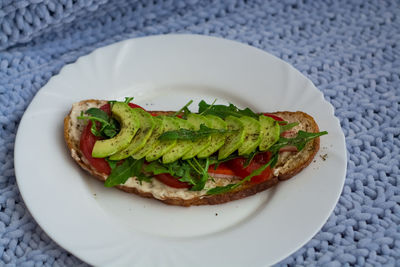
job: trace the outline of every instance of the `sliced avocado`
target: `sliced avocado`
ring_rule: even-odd
[[[225,118],[227,125],[228,130],[232,130],[236,132],[228,133],[226,136],[225,143],[220,149],[218,153],[218,158],[219,160],[223,159],[227,157],[240,147],[244,141],[245,134],[246,134],[243,122],[238,118],[233,116],[229,116]]]
[[[151,152],[146,155],[146,161],[153,161],[159,158],[169,151],[175,146],[176,146],[177,140],[157,140]],[[165,122],[164,132],[175,130],[179,129],[179,124],[175,121],[176,120],[172,117],[163,116],[163,119]]]
[[[152,151],[158,140],[159,136],[163,133],[165,125],[165,120],[159,117],[153,117],[153,120],[155,124],[155,127],[150,137],[147,141],[144,147],[143,147],[131,156],[135,159],[140,159],[144,157],[149,153]]]
[[[218,133],[211,135],[211,141],[209,146],[199,153],[198,152],[197,157],[201,158],[205,158],[208,157],[217,151],[224,145],[225,141],[226,134]],[[227,124],[224,120],[219,117],[212,115],[206,115],[205,117],[209,120],[210,124],[210,128],[217,129],[222,129],[226,130],[227,128]]]
[[[116,153],[121,150],[127,147],[138,130],[140,126],[140,123],[136,116],[136,113],[130,108],[128,104],[120,102],[115,102],[112,107],[112,115],[119,121],[120,125],[120,130],[118,134],[112,138],[103,140],[97,140],[93,148],[92,155],[95,158],[103,158],[111,155]]]
[[[193,148],[185,154],[183,155],[182,159],[186,160],[194,157],[199,153],[210,145],[211,141],[211,136],[206,137],[198,139],[194,141],[193,142]],[[189,123],[191,123],[196,131],[200,129],[200,125],[203,124],[206,126],[211,128],[211,127],[210,123],[206,117],[198,114],[197,114],[192,113],[188,115],[187,119]]]
[[[191,150],[193,146],[193,142],[190,140],[177,140],[177,144],[169,151],[163,155],[163,163],[165,164],[173,162],[177,160],[190,150]],[[184,129],[193,130],[194,126],[186,120],[175,117],[175,121],[179,124],[179,128]]]
[[[239,118],[244,125],[246,132],[243,144],[239,147],[238,152],[239,155],[247,155],[254,151],[257,148],[260,143],[262,138],[261,137],[260,133],[261,129],[261,126],[259,121],[253,118],[246,116],[244,116]]]
[[[278,141],[280,134],[280,127],[278,122],[271,118],[270,117],[261,115],[259,118],[259,120],[261,127],[261,142],[259,146],[260,151],[265,151],[269,148],[276,142]]]
[[[140,108],[133,108],[133,110],[136,114],[137,118],[138,118],[140,123],[140,127],[133,139],[131,141],[127,148],[124,149],[109,157],[112,160],[120,160],[126,158],[131,155],[135,153],[144,146],[151,135],[155,126],[153,118],[149,113]]]

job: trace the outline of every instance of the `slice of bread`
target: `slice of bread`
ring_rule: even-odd
[[[227,193],[212,195],[206,195],[207,190],[195,191],[191,191],[187,189],[178,189],[167,186],[153,178],[150,183],[144,182],[140,183],[135,177],[129,178],[124,185],[117,186],[118,189],[144,197],[157,199],[167,204],[184,206],[199,205],[208,205],[219,204],[243,198],[265,190],[275,185],[281,181],[289,179],[309,165],[319,149],[320,139],[316,138],[311,141],[299,152],[292,152],[288,151],[279,153],[278,161],[273,170],[273,177],[266,181],[257,184],[247,183]],[[81,112],[93,107],[99,107],[107,103],[107,101],[99,100],[86,100],[73,104],[71,111],[64,119],[64,137],[73,159],[84,169],[101,181],[107,180],[107,175],[99,172],[91,166],[85,158],[80,150],[80,136],[87,122],[77,119]],[[289,122],[299,122],[298,126],[294,127],[291,131],[296,132],[300,130],[311,132],[318,132],[319,128],[315,121],[310,115],[300,111],[294,112],[284,111],[272,113]],[[221,175],[213,175],[213,179],[210,179],[206,184],[206,188],[212,188],[218,186],[223,186],[238,181],[240,177]],[[165,115],[172,114],[172,111],[150,111],[159,115]]]

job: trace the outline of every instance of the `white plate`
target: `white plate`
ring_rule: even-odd
[[[310,81],[285,62],[265,52],[236,42],[210,37],[191,35],[167,35],[128,40],[99,49],[65,68],[37,93],[20,123],[15,146],[15,164],[17,180],[23,199],[35,219],[52,239],[79,258],[93,265],[122,266],[245,266],[264,266],[272,264],[288,256],[312,238],[323,225],[332,211],[342,190],[346,169],[346,157],[344,136],[332,107]],[[323,131],[327,130],[330,134],[321,138],[321,149],[312,164],[294,178],[280,184],[274,188],[245,199],[221,205],[184,208],[165,205],[155,200],[145,199],[113,189],[105,189],[101,183],[91,178],[72,161],[63,139],[63,119],[73,103],[85,99],[122,99],[126,96],[135,96],[135,102],[151,110],[177,110],[190,99],[212,101],[215,97],[221,102],[231,102],[242,107],[249,107],[256,111],[301,110],[313,115]],[[319,155],[328,154],[324,162]]]

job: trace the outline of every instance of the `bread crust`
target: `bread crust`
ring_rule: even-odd
[[[320,143],[319,138],[315,138],[307,144],[305,148],[299,152],[285,152],[285,157],[280,155],[277,165],[273,170],[273,172],[279,171],[277,174],[266,181],[256,184],[246,183],[235,190],[222,194],[195,196],[189,199],[185,199],[177,197],[166,197],[162,199],[155,198],[153,193],[144,191],[134,187],[129,187],[121,185],[115,187],[128,193],[132,193],[143,197],[156,199],[170,205],[186,206],[199,205],[213,205],[220,204],[236,200],[250,196],[268,189],[274,186],[280,182],[289,179],[298,173],[310,164],[319,149]],[[64,138],[72,157],[79,165],[82,168],[88,172],[97,179],[104,182],[108,175],[99,172],[90,165],[85,158],[80,150],[80,133],[78,138],[72,134],[73,130],[72,127],[77,127],[72,122],[71,118],[75,107],[80,106],[94,106],[99,107],[108,101],[90,99],[74,104],[67,116],[64,119]],[[290,122],[295,121],[300,119],[307,131],[312,132],[319,132],[318,126],[314,119],[309,115],[300,111],[292,112],[286,111],[272,113]],[[167,115],[173,113],[173,111],[150,111],[159,115]],[[284,164],[289,160],[295,160],[289,167]],[[80,125],[79,126],[82,130],[84,126]]]

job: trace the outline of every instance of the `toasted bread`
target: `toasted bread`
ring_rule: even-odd
[[[283,152],[279,153],[278,161],[273,170],[273,177],[261,183],[246,183],[232,191],[225,193],[213,195],[206,195],[207,190],[195,191],[191,191],[187,189],[180,189],[167,186],[155,179],[150,182],[144,182],[140,183],[135,177],[129,178],[125,184],[117,186],[118,189],[144,197],[157,199],[167,204],[183,206],[200,205],[208,205],[219,204],[243,198],[265,190],[275,185],[281,181],[286,180],[292,177],[309,165],[319,149],[320,142],[318,137],[309,142],[300,152]],[[107,178],[107,175],[99,172],[91,166],[85,158],[80,150],[80,140],[81,134],[85,126],[85,121],[77,119],[81,112],[86,110],[91,107],[99,107],[107,103],[107,101],[99,100],[85,100],[74,104],[71,110],[64,120],[64,137],[73,159],[84,169],[99,180],[104,182]],[[310,115],[300,111],[294,112],[284,111],[271,113],[280,117],[289,122],[297,122],[300,124],[291,130],[295,132],[301,130],[309,132],[318,132],[319,128],[315,121]],[[239,180],[240,177],[216,175],[206,183],[206,188],[212,188],[218,186],[223,186]],[[165,115],[172,114],[172,111],[150,111],[159,115]]]

